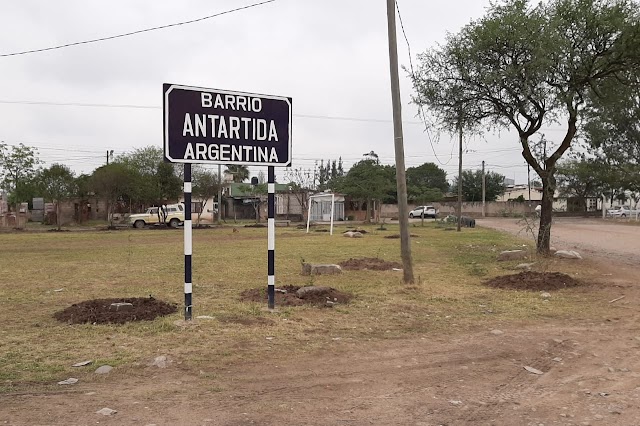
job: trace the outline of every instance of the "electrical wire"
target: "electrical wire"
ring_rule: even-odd
[[[422,105],[420,103],[418,111],[418,115],[421,119],[423,124],[424,124],[428,139],[434,155],[437,161],[442,165],[448,165],[452,161],[453,155],[453,147],[449,159],[446,163],[441,161],[436,153],[431,135],[424,110]],[[402,32],[406,42],[408,51],[411,72],[412,77],[415,81],[415,73],[412,60],[411,49],[410,45],[405,29],[399,7],[398,1],[396,0],[395,4]]]
[[[158,110],[162,110],[162,106],[131,104],[113,104],[91,103],[65,102],[35,101],[25,100],[0,100],[0,104],[36,105],[47,106],[64,106],[79,107],[102,108],[113,108],[115,109],[122,108]],[[295,117],[301,118],[345,121],[360,122],[383,123],[392,123],[392,120],[386,119],[364,118],[340,116],[319,115],[299,114],[291,114]],[[421,125],[424,122],[410,121],[403,121],[404,124]]]
[[[60,49],[81,45],[100,42],[139,34],[163,29],[195,23],[210,19],[235,12],[252,8],[276,1],[277,0],[266,0],[261,2],[248,5],[236,8],[199,18],[170,24],[153,27],[115,35],[81,41],[43,48],[10,53],[0,54],[0,57],[7,57],[23,55]]]

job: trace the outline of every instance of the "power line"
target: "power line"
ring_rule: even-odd
[[[121,108],[159,110],[163,106],[132,104],[114,104],[92,103],[64,102],[35,101],[25,100],[0,100],[0,104],[38,105],[45,106],[64,106],[79,107],[102,108],[112,108],[116,109]],[[317,119],[345,121],[360,122],[387,123],[392,123],[392,120],[385,119],[365,118],[338,116],[320,115],[298,114],[293,114],[294,117],[302,118]],[[423,124],[422,122],[410,121],[403,121],[403,123],[419,125]]]
[[[93,43],[120,38],[167,28],[195,23],[235,12],[263,5],[269,3],[276,1],[274,0],[268,0],[252,4],[221,12],[211,15],[191,20],[159,26],[134,31],[115,35],[60,45],[44,48],[22,51],[4,54],[0,54],[0,57],[6,57],[30,54],[35,53],[60,49],[80,45]]]
[[[421,119],[424,124],[428,139],[434,155],[437,161],[442,165],[448,165],[451,161],[453,157],[453,148],[451,154],[449,160],[445,163],[440,160],[436,153],[431,136],[429,128],[423,108],[420,103],[418,111],[418,115]],[[410,45],[404,26],[400,11],[398,2],[396,0],[395,3],[402,32],[406,42],[408,51],[411,74],[415,82],[415,73],[413,65]]]

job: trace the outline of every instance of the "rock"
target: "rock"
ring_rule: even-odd
[[[297,290],[296,294],[300,299],[304,299],[312,296],[325,294],[331,290],[331,287],[321,286],[308,286],[306,287],[302,287]]]
[[[533,374],[540,375],[544,374],[543,372],[539,370],[529,366],[525,366],[524,369]]]
[[[116,303],[112,303],[109,308],[110,311],[129,311],[133,310],[133,304],[124,302],[120,302]]]
[[[363,236],[364,235],[360,232],[355,231],[348,231],[344,233],[343,236],[351,238],[362,238]]]
[[[541,297],[545,299],[547,299],[551,298],[551,294],[547,292],[543,292],[542,294],[541,292]]]
[[[302,275],[334,275],[342,273],[342,269],[339,265],[331,264],[311,264],[303,263],[302,268]]]
[[[494,335],[501,335],[505,333],[503,331],[498,329],[494,329],[493,331],[492,329],[490,333]]]
[[[594,419],[599,420],[601,420],[605,417],[599,414],[596,414],[594,417]]]
[[[96,410],[96,414],[101,414],[105,416],[109,416],[113,415],[117,413],[117,410],[114,410],[110,408],[105,407],[97,411]]]
[[[612,373],[616,371],[615,370],[613,367],[608,367],[608,371]]]
[[[68,378],[68,379],[58,382],[59,385],[67,385],[74,384],[78,382],[78,379],[76,378]]]
[[[527,258],[527,252],[524,250],[506,250],[508,251],[504,251],[499,254],[497,260],[500,261],[521,260]]]
[[[554,253],[558,251],[557,248],[553,247],[552,245],[549,250],[551,252],[549,253]]]
[[[80,367],[88,365],[92,363],[94,361],[90,360],[86,360],[86,361],[79,362],[72,365],[72,367]]]
[[[449,403],[453,405],[462,405],[463,403],[462,401],[458,400],[450,400]]]
[[[557,358],[553,358],[552,361],[556,362],[560,362],[564,359],[560,357],[555,357]]]
[[[555,252],[555,256],[560,258],[569,259],[582,259],[582,256],[577,252],[575,251],[561,250]]]
[[[166,356],[162,355],[155,358],[151,365],[162,369],[167,368],[167,367],[170,362],[167,358]]]
[[[95,372],[97,374],[106,374],[110,373],[113,369],[114,368],[108,365],[103,365],[96,369]]]
[[[534,263],[523,263],[514,267],[515,270],[521,270],[530,271]]]

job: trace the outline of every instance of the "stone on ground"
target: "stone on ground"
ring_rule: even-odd
[[[124,302],[121,302],[117,303],[112,303],[109,308],[110,311],[129,311],[133,310],[133,304]]]
[[[518,265],[514,267],[514,269],[519,270],[529,271],[531,270],[534,263],[521,263],[523,264],[518,264]]]
[[[565,250],[560,250],[555,252],[555,256],[558,257],[566,259],[582,259],[582,257],[579,253],[575,251]]]
[[[106,407],[96,411],[96,414],[101,414],[105,416],[109,416],[113,415],[117,413],[117,411],[107,407]]]
[[[502,261],[519,260],[526,259],[528,256],[526,251],[524,250],[506,250],[508,251],[504,251],[499,254],[497,259],[498,261]]]
[[[113,369],[114,368],[108,365],[103,365],[96,369],[95,372],[97,374],[106,374],[110,373]]]
[[[342,273],[342,269],[339,265],[331,264],[313,264],[303,263],[301,275],[333,275]]]
[[[351,238],[362,238],[363,236],[364,235],[360,232],[348,231],[344,233],[343,236]]]
[[[162,355],[155,358],[151,365],[160,368],[166,368],[168,365],[169,361],[166,356]]]

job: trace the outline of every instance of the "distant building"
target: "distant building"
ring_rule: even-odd
[[[542,187],[538,187],[530,186],[526,184],[505,184],[505,191],[502,195],[498,196],[497,201],[513,201],[519,199],[523,199],[526,201],[542,201]],[[505,179],[505,183],[508,180],[508,179]],[[509,179],[510,181],[514,180]]]

